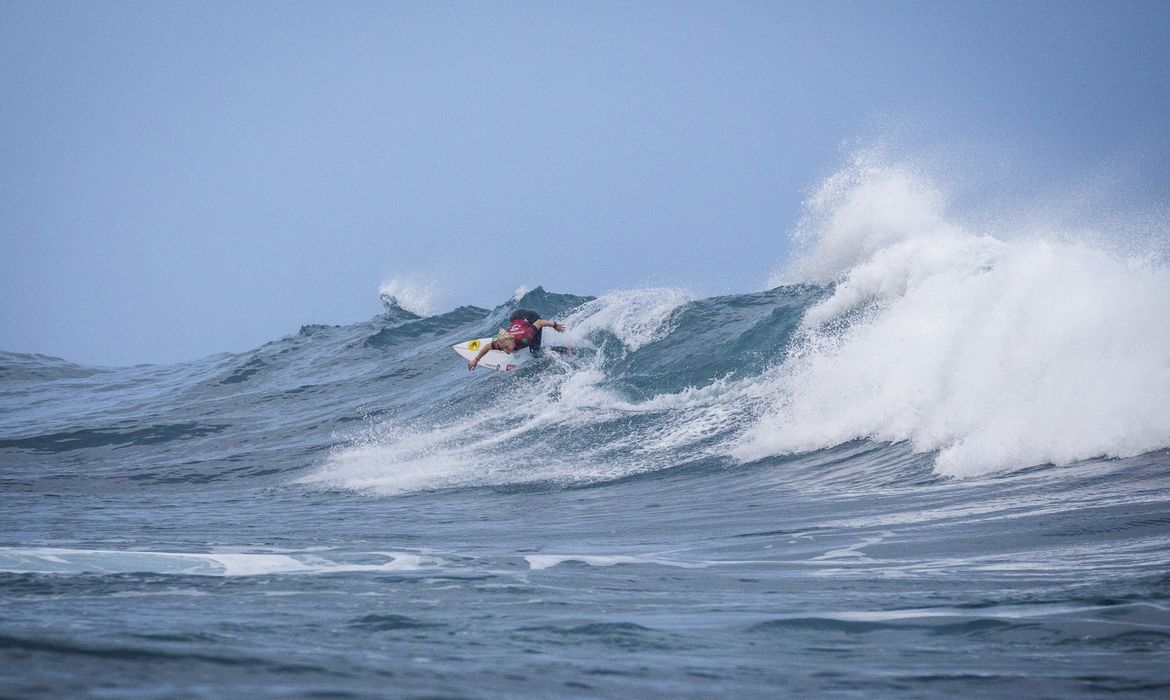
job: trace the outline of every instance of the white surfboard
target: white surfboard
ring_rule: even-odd
[[[477,366],[500,371],[512,371],[521,365],[524,359],[530,354],[526,351],[518,351],[510,354],[497,350],[489,350],[479,362]],[[474,359],[481,349],[486,345],[491,343],[493,338],[486,338],[476,339],[451,346],[458,354],[467,360]]]

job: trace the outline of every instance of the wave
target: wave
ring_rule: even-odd
[[[809,308],[783,363],[765,380],[778,398],[734,452],[741,459],[807,451],[859,438],[910,443],[917,452],[933,452],[939,472],[959,477],[1036,464],[1065,464],[1098,456],[1128,457],[1170,445],[1170,335],[1170,271],[1155,259],[1129,256],[1078,241],[999,238],[946,221],[939,209],[942,196],[901,169],[861,168],[832,180],[813,200],[814,220],[822,222],[824,234],[794,266],[795,272],[833,278],[834,294]]]
[[[968,477],[1045,464],[1061,465],[1099,457],[1126,458],[1170,446],[1170,315],[1170,270],[1155,258],[1129,256],[1101,244],[1061,238],[1016,238],[968,228],[947,219],[941,192],[904,168],[861,162],[831,178],[812,199],[798,234],[806,252],[775,279],[789,282],[760,293],[701,299],[673,289],[625,290],[604,295],[562,315],[572,343],[594,351],[587,360],[548,363],[539,373],[511,383],[485,383],[483,408],[425,428],[393,425],[335,452],[309,481],[390,492],[428,488],[550,481],[569,484],[617,478],[709,460],[719,468],[778,460],[861,441],[908,445],[914,453],[929,455],[938,475]],[[531,392],[523,401],[508,401],[513,392]]]
[[[795,484],[923,483],[933,477],[970,477],[1098,458],[1128,458],[1170,446],[1170,268],[1157,256],[1136,256],[1092,239],[1038,233],[1023,237],[959,222],[947,214],[946,197],[929,180],[904,168],[861,160],[832,177],[811,198],[795,236],[803,252],[761,292],[703,298],[673,287],[620,290],[593,297],[524,289],[492,310],[468,305],[436,314],[426,292],[396,280],[382,286],[385,314],[348,326],[310,326],[247,353],[221,355],[172,367],[86,368],[53,358],[3,353],[0,363],[0,448],[35,466],[39,455],[62,451],[100,471],[111,451],[135,448],[136,464],[120,467],[138,479],[215,481],[222,475],[293,474],[300,485],[391,493],[444,488],[585,485],[672,470],[780,469]],[[577,349],[573,356],[550,355],[509,375],[467,370],[448,346],[495,332],[519,306],[565,322],[568,330],[554,341]],[[269,464],[274,449],[282,450],[279,469]]]

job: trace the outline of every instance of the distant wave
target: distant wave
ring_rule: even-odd
[[[407,278],[393,278],[383,281],[379,288],[379,296],[383,303],[388,309],[399,308],[419,316],[429,316],[435,314],[437,289],[433,284]]]

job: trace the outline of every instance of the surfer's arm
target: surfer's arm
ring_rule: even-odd
[[[533,327],[539,330],[545,327],[553,327],[558,332],[563,332],[565,328],[564,324],[543,319],[538,319],[533,325]]]
[[[474,370],[480,360],[484,356],[493,349],[494,342],[482,346],[477,355],[472,359],[468,361],[468,370]]]

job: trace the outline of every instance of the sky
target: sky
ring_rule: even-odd
[[[791,253],[789,238],[806,197],[857,148],[888,142],[911,153],[949,153],[949,168],[983,172],[983,196],[1016,196],[1021,188],[1071,188],[1108,178],[1132,201],[1170,202],[1170,2],[432,2],[64,2],[0,0],[0,351],[43,353],[87,364],[166,363],[249,349],[313,323],[347,324],[379,314],[378,288],[385,282],[422,289],[439,312],[464,304],[495,307],[522,285],[585,295],[646,286],[678,287],[698,295],[756,291]]]

